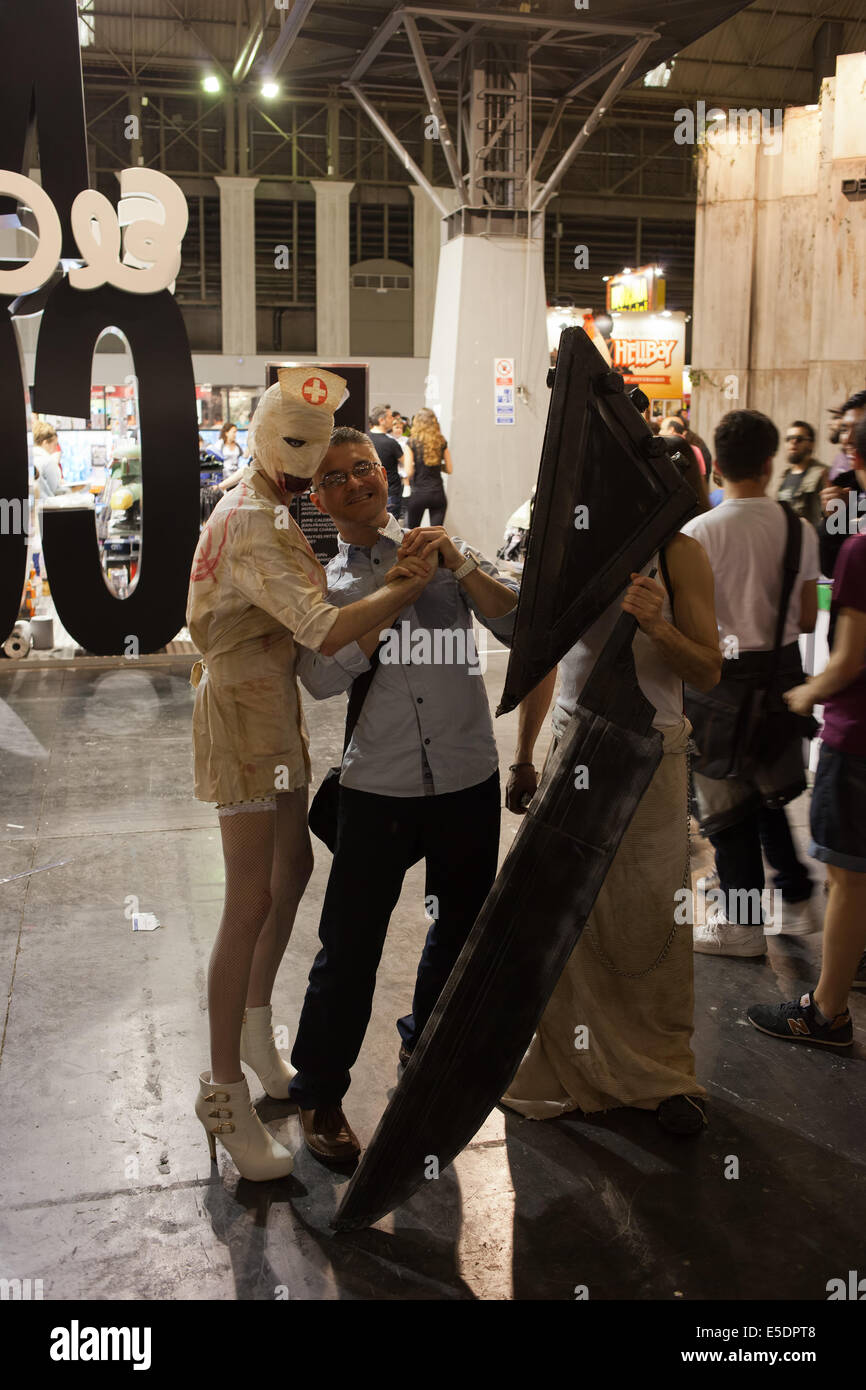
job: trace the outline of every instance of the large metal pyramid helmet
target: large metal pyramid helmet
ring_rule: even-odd
[[[628,583],[630,573],[639,570],[696,509],[696,498],[662,440],[655,437],[624,389],[623,376],[612,370],[582,328],[567,328],[561,333],[514,636],[499,713],[513,709],[578,640]]]

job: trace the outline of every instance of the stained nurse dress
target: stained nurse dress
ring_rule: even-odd
[[[195,798],[223,806],[256,801],[308,785],[311,776],[307,732],[295,674],[295,642],[317,651],[337,619],[338,609],[326,601],[326,577],[299,527],[288,514],[285,494],[256,466],[246,468],[239,484],[215,508],[202,532],[193,563],[187,610],[188,629],[202,659],[194,665],[190,680],[196,688],[193,728]]]

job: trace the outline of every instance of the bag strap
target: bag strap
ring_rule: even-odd
[[[789,604],[797,576],[799,572],[802,544],[802,526],[799,518],[788,504],[780,502],[785,514],[787,530],[787,538],[783,564],[783,578],[780,602],[777,618],[771,667],[771,680],[775,673],[778,662]]]
[[[380,654],[383,643],[380,642],[370,659],[370,666],[368,670],[354,679],[351,688],[348,703],[343,748],[344,755],[349,745],[353,732],[361,713],[363,705],[379,664]]]
[[[662,546],[658,553],[659,563],[665,587],[667,591],[671,607],[672,614],[674,609],[674,592],[670,577],[666,553],[666,547]]]

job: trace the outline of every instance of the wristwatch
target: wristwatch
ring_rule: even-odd
[[[463,564],[457,570],[453,571],[455,580],[461,581],[479,567],[479,561],[471,555],[466,557]]]

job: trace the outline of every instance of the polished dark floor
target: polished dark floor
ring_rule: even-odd
[[[223,1151],[217,1176],[192,1108],[198,1072],[207,1067],[205,971],[221,905],[221,856],[214,812],[191,798],[189,662],[173,666],[36,670],[5,662],[0,673],[0,880],[0,957],[6,1006],[0,1057],[0,1277],[42,1279],[46,1299],[572,1299],[582,1285],[592,1299],[826,1298],[826,1281],[866,1267],[862,1234],[866,1212],[866,996],[851,1001],[859,1042],[848,1059],[773,1042],[748,1027],[744,1011],[752,1001],[789,998],[814,982],[821,938],[771,938],[766,963],[697,957],[696,1044],[700,1076],[709,1089],[711,1125],[696,1142],[666,1138],[651,1114],[620,1110],[592,1120],[532,1123],[496,1110],[455,1165],[392,1216],[366,1232],[334,1236],[328,1224],[347,1176],[328,1172],[301,1150],[291,1179],[271,1186],[241,1182]],[[361,1141],[368,1141],[396,1079],[396,1019],[407,1007],[425,926],[421,866],[410,874],[387,941],[372,1022],[346,1104]],[[289,1045],[316,943],[316,926],[329,857],[322,847],[277,986],[274,1018]],[[340,700],[308,707],[316,777],[335,760],[344,716]],[[297,1118],[265,1097],[259,1112],[291,1149],[299,1146]],[[493,651],[486,680],[494,707],[504,678],[504,653]],[[514,715],[497,722],[503,769],[513,757]],[[134,906],[159,917],[159,931],[133,934],[129,916]],[[503,853],[517,822],[503,813]],[[803,836],[805,801],[793,809]]]

